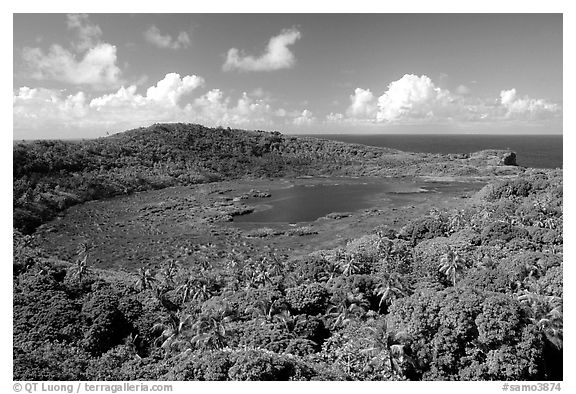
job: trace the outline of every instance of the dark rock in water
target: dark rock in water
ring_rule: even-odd
[[[501,160],[500,165],[504,165],[517,166],[516,160],[516,156],[515,152],[507,152],[502,156]]]
[[[482,150],[484,151],[475,152],[470,155],[470,164],[482,165],[487,166],[517,166],[516,159],[516,153],[512,151],[506,150]]]

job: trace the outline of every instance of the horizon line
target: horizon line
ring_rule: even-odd
[[[563,137],[563,133],[417,133],[419,132],[411,133],[359,133],[355,132],[349,133],[284,133],[280,132],[282,135],[294,137],[302,136],[311,137],[334,136],[342,135],[343,136],[520,136],[548,136]],[[13,138],[12,141],[15,142],[24,141],[28,142],[35,141],[52,141],[56,140],[67,141],[75,141],[92,140],[109,137],[123,133],[126,131],[117,132],[117,133],[101,136],[73,138],[75,137],[51,137],[29,138]],[[235,130],[252,131],[263,131],[271,133],[274,131],[257,130],[237,129]]]

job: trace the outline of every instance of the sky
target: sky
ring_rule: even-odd
[[[411,133],[561,134],[563,109],[562,40],[562,14],[13,14],[13,139],[98,137],[158,122],[187,122],[215,126],[276,131],[292,134],[334,133],[360,134]]]

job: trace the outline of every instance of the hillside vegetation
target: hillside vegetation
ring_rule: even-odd
[[[262,132],[206,128],[196,125],[173,124],[133,130],[107,138],[80,142],[42,141],[14,146],[13,380],[505,380],[562,380],[563,358],[563,183],[561,170],[526,170],[515,166],[515,157],[511,152],[489,151],[457,155],[427,155]],[[245,239],[222,236],[239,244],[216,249],[213,244],[183,249],[180,255],[163,256],[157,265],[143,264],[131,272],[97,269],[90,239],[80,244],[68,262],[56,259],[34,245],[34,229],[70,206],[92,200],[165,187],[251,177],[285,177],[304,175],[415,176],[493,177],[489,184],[455,210],[434,210],[391,227],[380,224],[370,232],[342,242],[339,247],[296,256],[268,248],[247,248]],[[186,209],[191,212],[196,200],[187,199],[189,206],[167,203],[161,209]],[[313,228],[301,227],[285,237],[311,236]]]
[[[279,133],[211,128],[190,124],[157,124],[150,127],[131,130],[105,138],[83,141],[40,141],[15,145],[13,151],[14,227],[29,234],[37,227],[68,207],[82,202],[177,185],[187,185],[247,177],[284,177],[304,175],[405,176],[418,175],[441,175],[486,176],[503,173],[517,173],[519,168],[500,164],[515,164],[513,156],[508,152],[490,151],[460,155],[439,155],[408,153],[390,149],[350,144],[313,138],[285,136]]]
[[[403,224],[398,230],[379,228],[334,250],[323,250],[295,259],[265,249],[243,254],[233,250],[206,258],[201,250],[192,252],[193,263],[168,258],[159,271],[143,267],[134,274],[97,270],[92,268],[90,247],[80,244],[75,261],[61,263],[44,257],[42,251],[31,246],[31,237],[15,232],[14,245],[14,380],[520,380],[561,380],[563,339],[562,220],[562,172],[530,170],[518,177],[489,183],[462,210],[434,211]]]

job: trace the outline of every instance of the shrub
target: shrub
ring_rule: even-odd
[[[303,284],[286,290],[286,299],[289,304],[292,311],[298,314],[304,313],[302,314],[314,315],[325,312],[329,295],[328,290],[322,285],[318,283],[313,283],[309,284]]]
[[[526,320],[517,300],[508,295],[480,291],[473,289],[450,288],[439,292],[427,291],[418,292],[409,297],[401,299],[392,305],[390,315],[393,326],[406,332],[410,339],[409,346],[418,361],[422,379],[453,379],[476,380],[480,379],[513,380],[541,379],[544,377],[543,362],[543,339]]]
[[[276,381],[299,380],[308,380],[316,374],[314,369],[296,358],[285,355],[279,355],[268,351],[255,349],[233,353],[231,359],[234,363],[229,372],[229,379],[241,381]]]
[[[196,352],[185,352],[175,357],[172,362],[173,366],[164,377],[168,380],[185,381],[223,381],[228,379],[228,372],[232,364],[230,360],[230,351],[217,350],[217,351],[204,352],[200,353]]]
[[[401,229],[399,234],[402,238],[410,241],[414,244],[416,244],[423,240],[446,236],[448,234],[450,226],[447,218],[443,216],[436,217],[432,216],[412,220]]]
[[[228,345],[232,347],[251,348],[261,348],[276,352],[283,352],[289,344],[291,337],[281,326],[268,322],[268,323],[257,320],[253,320],[245,322],[236,322],[229,325],[229,340]]]
[[[323,257],[309,255],[307,256],[294,258],[288,261],[288,267],[287,272],[290,274],[286,280],[287,285],[296,286],[306,282],[325,282],[329,280],[330,276],[336,273],[335,263],[329,261]]]
[[[102,354],[100,357],[92,359],[86,370],[87,380],[109,381],[130,380],[122,371],[122,366],[128,361],[137,357],[127,345],[121,345],[113,348]]]
[[[84,348],[89,352],[95,355],[100,355],[115,346],[122,343],[132,330],[131,324],[127,321],[125,317],[118,309],[118,297],[108,289],[105,288],[98,291],[94,291],[83,304],[81,316],[87,328],[82,343]]]
[[[305,316],[304,319],[299,320],[294,329],[294,334],[300,338],[310,341],[314,342],[313,348],[315,351],[319,350],[323,342],[330,336],[330,332],[325,325],[324,321],[320,318],[315,316]]]
[[[90,361],[90,356],[77,347],[68,344],[52,343],[38,343],[23,346],[17,345],[14,348],[13,360],[14,362],[13,373],[13,379],[23,381],[63,381],[86,380],[90,379],[86,372],[87,366]]]
[[[355,321],[330,337],[323,345],[319,358],[329,369],[323,373],[329,374],[329,379],[334,380],[396,380],[399,378],[394,375],[389,361],[390,356],[385,344],[378,342],[375,335],[377,328],[375,322],[365,324]]]
[[[62,271],[54,270],[52,266],[45,274],[25,274],[15,286],[13,298],[14,318],[13,322],[14,326],[13,333],[15,343],[22,343],[30,341],[58,341],[72,343],[80,337],[82,328],[79,317],[80,311],[80,305],[77,301],[70,298],[63,288],[62,284],[55,279],[63,280]]]
[[[526,238],[529,236],[529,232],[525,229],[503,222],[496,222],[483,229],[481,234],[482,244],[485,245],[490,245],[506,243],[511,241],[516,238]]]

